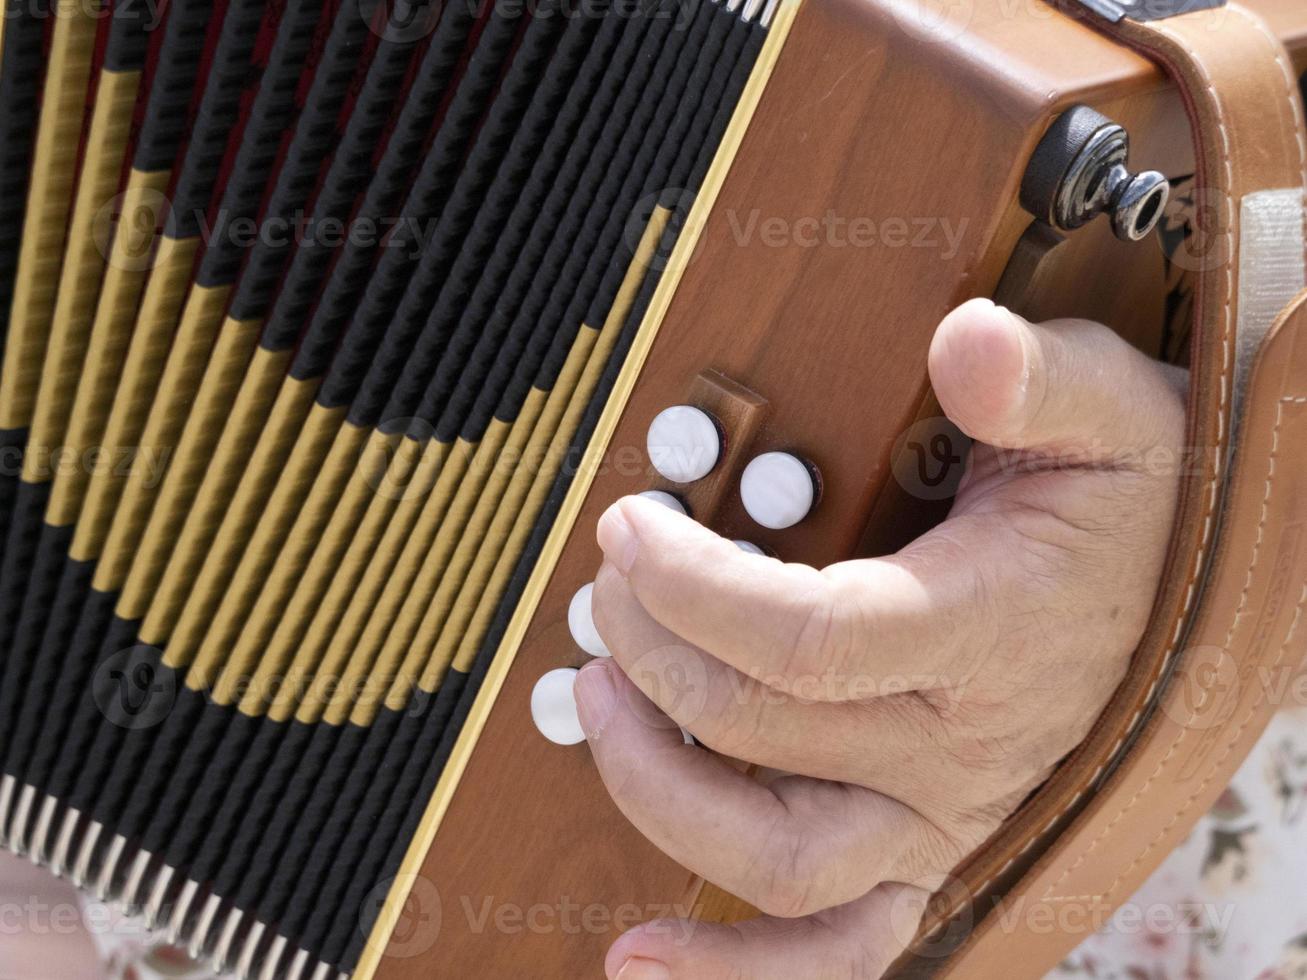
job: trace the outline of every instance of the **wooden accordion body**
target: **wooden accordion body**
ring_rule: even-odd
[[[8,846],[132,906],[225,969],[250,977],[596,976],[606,946],[624,928],[659,914],[738,916],[746,912],[661,855],[614,810],[582,746],[558,747],[536,733],[528,704],[541,674],[586,660],[568,632],[568,602],[599,566],[594,521],[619,495],[664,488],[715,531],[811,565],[896,549],[942,515],[948,476],[926,465],[939,428],[924,359],[934,325],[960,301],[998,293],[1028,316],[1098,318],[1152,354],[1177,356],[1189,294],[1181,259],[1193,148],[1179,97],[1155,67],[1041,0],[924,4],[914,0],[780,0],[776,3],[422,4],[392,10],[354,1],[173,0],[161,9],[13,3],[0,40],[0,215],[8,326],[0,391],[5,547],[0,573],[0,834]],[[1012,258],[1031,219],[1017,195],[1032,150],[1059,112],[1083,102],[1129,130],[1132,167],[1162,170],[1176,191],[1158,239],[1127,245],[1096,222],[1028,270]],[[795,451],[820,472],[821,497],[810,517],[786,531],[766,531],[745,515],[737,488],[744,463],[766,450]],[[643,447],[651,418],[681,402],[706,408],[723,424],[726,453],[705,480],[675,487],[656,478]],[[1292,0],[1249,0],[1290,48],[1307,71],[1307,9]]]

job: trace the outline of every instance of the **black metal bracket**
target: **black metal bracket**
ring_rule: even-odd
[[[1144,22],[1161,20],[1187,13],[1224,6],[1227,0],[1076,0],[1080,5],[1112,23],[1125,19]]]
[[[1164,175],[1155,171],[1131,172],[1127,166],[1129,139],[1125,129],[1087,105],[1071,106],[1052,123],[1032,154],[1020,188],[1020,200],[1023,207],[1042,222],[1066,235],[1102,214],[1108,215],[1118,239],[1136,242],[1151,234],[1161,217],[1170,190]]]

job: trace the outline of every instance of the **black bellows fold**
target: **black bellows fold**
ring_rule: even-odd
[[[262,977],[336,976],[353,972],[528,581],[764,42],[770,9],[757,0],[284,0],[104,0],[103,5],[10,1],[0,45],[0,734],[0,843],[137,912],[222,970]]]

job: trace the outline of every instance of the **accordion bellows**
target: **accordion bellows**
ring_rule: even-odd
[[[257,977],[350,975],[365,945],[378,892],[395,875],[592,432],[766,35],[769,11],[756,2],[494,0],[382,5],[366,0],[171,0],[160,9],[139,1],[9,0],[0,47],[0,301],[6,325],[0,392],[0,761],[0,832],[6,845],[143,914],[222,969]]]

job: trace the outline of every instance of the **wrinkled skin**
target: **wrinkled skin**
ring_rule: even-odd
[[[610,949],[605,972],[625,980],[879,976],[912,936],[924,896],[982,841],[1085,735],[1120,679],[1147,621],[1174,516],[1184,424],[1184,374],[1147,358],[1100,325],[1075,320],[1033,325],[980,299],[954,310],[939,326],[929,353],[930,377],[945,414],[976,442],[948,520],[892,557],[847,561],[820,570],[747,553],[679,514],[640,498],[621,499],[604,514],[596,531],[606,559],[596,579],[592,613],[613,659],[599,658],[581,670],[576,685],[579,713],[601,776],[622,813],[671,858],[762,910],[763,917],[738,926],[653,922],[628,931]],[[750,779],[722,755],[759,765],[771,778]],[[700,743],[686,745],[680,725]]]

